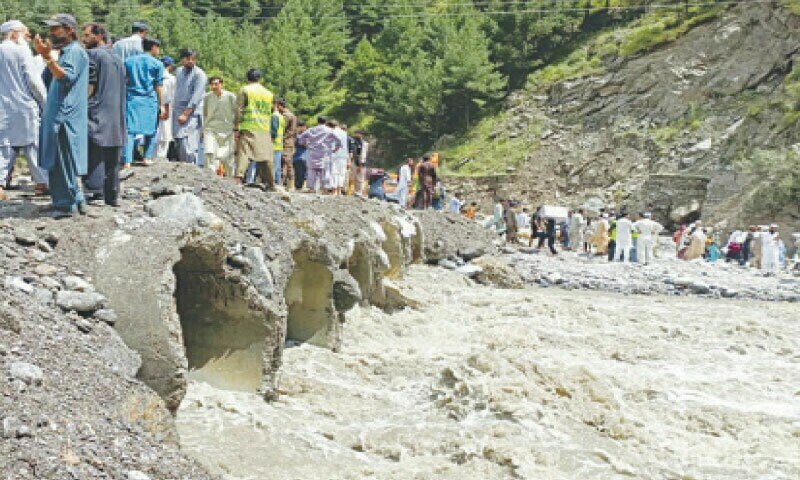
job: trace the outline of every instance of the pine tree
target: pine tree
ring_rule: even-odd
[[[502,75],[496,71],[496,65],[489,60],[489,42],[483,31],[484,22],[483,18],[467,10],[463,16],[440,17],[432,21],[433,54],[441,61],[442,87],[442,120],[455,130],[469,128],[471,121],[484,111],[487,104],[502,98],[506,82]]]
[[[349,105],[345,106],[357,113],[360,109],[367,109],[375,99],[375,87],[381,77],[386,70],[387,66],[382,60],[380,52],[365,38],[358,43],[354,51],[343,68],[340,78],[342,84],[348,92],[347,101]]]
[[[280,13],[270,25],[267,32],[267,44],[265,50],[265,82],[279,96],[284,96],[295,111],[304,115],[315,114],[332,110],[340,106],[344,100],[344,91],[335,87],[334,83],[336,69],[344,59],[347,36],[341,9],[341,3],[333,0],[321,0],[309,6],[305,0],[288,0]]]

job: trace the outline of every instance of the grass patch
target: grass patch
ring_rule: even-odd
[[[469,132],[455,141],[453,147],[443,149],[440,153],[444,160],[443,173],[453,176],[478,176],[506,174],[509,167],[520,167],[525,161],[526,154],[537,147],[539,142],[540,129],[539,125],[520,126],[519,136],[512,138],[508,137],[508,132],[502,129],[498,130],[498,119],[490,117],[483,120]]]
[[[602,74],[605,70],[604,63],[601,58],[588,48],[582,48],[572,52],[563,62],[545,67],[533,73],[529,78],[529,87],[539,91],[547,88],[556,83],[568,80]]]
[[[619,48],[619,56],[626,57],[651,50],[659,46],[673,42],[693,28],[714,19],[724,11],[724,7],[710,8],[694,7],[689,10],[688,17],[683,13],[671,13],[663,12],[644,17],[641,21],[635,22],[640,24],[631,29],[620,43]]]
[[[627,57],[650,50],[675,40],[697,26],[712,20],[721,14],[727,7],[722,6],[713,8],[705,7],[691,7],[688,12],[670,12],[662,10],[655,11],[632,22],[626,27],[611,29],[599,32],[589,39],[585,44],[568,55],[564,60],[544,67],[532,73],[528,79],[528,88],[540,92],[559,82],[603,74],[606,70],[607,63],[619,57]]]
[[[781,0],[780,5],[785,9],[791,13],[795,15],[800,16],[800,0]]]
[[[783,87],[784,92],[788,98],[783,102],[782,109],[784,112],[783,122],[785,126],[790,126],[796,124],[800,119],[800,90],[800,64],[795,64],[792,71],[784,78]]]

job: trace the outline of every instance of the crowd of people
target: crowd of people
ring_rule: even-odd
[[[37,195],[50,195],[56,219],[86,212],[87,204],[119,205],[119,182],[128,176],[133,165],[148,166],[161,159],[197,165],[239,182],[269,190],[279,189],[312,191],[338,195],[349,194],[365,195],[369,145],[362,130],[348,135],[347,126],[320,116],[312,127],[296,117],[282,100],[262,84],[263,73],[254,67],[246,73],[247,82],[236,94],[225,89],[224,78],[207,75],[197,63],[197,51],[182,49],[177,64],[173,58],[161,55],[161,42],[149,35],[149,27],[141,22],[133,23],[130,36],[112,42],[104,25],[94,22],[79,26],[70,14],[58,14],[43,22],[49,29],[49,38],[32,37],[27,26],[13,19],[0,25],[0,188],[0,201],[6,198],[17,158],[25,157]],[[431,206],[436,179],[435,169],[423,161],[420,172],[423,207]],[[399,196],[410,187],[410,176],[399,181]]]
[[[520,208],[519,203],[507,199],[496,204],[493,213],[484,224],[506,238],[507,243],[520,244],[528,237],[527,246],[547,250],[554,255],[558,255],[558,248],[588,255],[604,256],[610,262],[633,262],[648,264],[653,262],[658,252],[659,238],[665,230],[664,226],[655,220],[650,212],[630,213],[626,210],[619,211],[602,209],[593,216],[583,209],[547,211],[550,207],[539,207],[531,214],[528,208]],[[734,231],[726,244],[721,246],[716,235],[699,220],[689,225],[681,225],[672,237],[676,258],[688,261],[699,260],[713,262],[723,259],[760,270],[766,274],[772,274],[788,268],[800,269],[800,248],[796,249],[793,261],[790,257],[788,244],[781,238],[777,225],[757,227],[751,225],[747,231]],[[800,234],[795,241],[800,246]]]

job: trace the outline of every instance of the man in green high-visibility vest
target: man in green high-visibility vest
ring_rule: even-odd
[[[273,169],[273,145],[271,136],[272,124],[272,112],[273,94],[261,84],[262,72],[257,69],[252,69],[247,72],[248,84],[243,87],[237,96],[237,104],[234,129],[236,141],[236,179],[247,184],[255,184],[257,178],[260,184],[269,189],[275,189],[275,179]]]

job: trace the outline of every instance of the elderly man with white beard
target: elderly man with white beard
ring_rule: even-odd
[[[46,90],[28,43],[31,36],[26,26],[19,21],[13,20],[0,24],[0,34],[2,38],[0,45],[0,200],[4,200],[6,196],[4,189],[10,181],[10,174],[17,156],[21,154],[27,159],[29,168],[38,194],[44,193],[48,182],[46,173],[38,167],[38,136],[41,110],[46,100]]]

